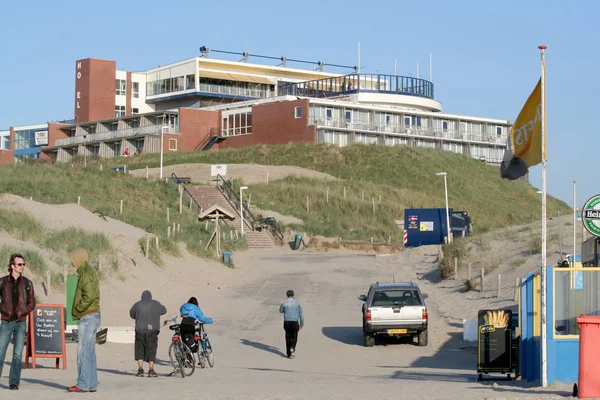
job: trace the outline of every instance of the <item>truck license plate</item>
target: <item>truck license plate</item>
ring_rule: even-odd
[[[390,329],[389,331],[388,329],[388,334],[392,335],[397,334],[405,334],[407,333],[407,329]]]

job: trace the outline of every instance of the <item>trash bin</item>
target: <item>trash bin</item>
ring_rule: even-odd
[[[296,235],[295,233],[294,241],[293,250],[298,250],[300,247],[301,242],[302,244],[302,235],[297,233]]]
[[[231,258],[232,252],[224,252],[222,253],[223,257],[223,261],[226,266],[230,267],[231,265]]]
[[[600,373],[600,316],[588,316],[582,315],[576,319],[580,330],[579,341],[579,370],[578,383],[574,384],[573,393],[573,397],[584,398],[596,398],[600,397],[600,382],[597,378]]]

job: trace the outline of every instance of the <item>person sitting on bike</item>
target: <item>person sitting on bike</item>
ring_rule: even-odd
[[[193,339],[195,335],[195,321],[198,320],[202,323],[212,324],[214,321],[213,319],[205,316],[199,306],[196,297],[191,297],[188,302],[183,304],[180,308],[180,316],[183,318],[180,325],[180,331],[185,343],[189,345],[193,344],[194,349],[191,350],[196,351],[195,341]]]

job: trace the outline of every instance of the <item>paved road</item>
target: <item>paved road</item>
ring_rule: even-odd
[[[201,305],[207,314],[216,318],[216,324],[206,327],[215,348],[215,368],[196,371],[192,377],[186,379],[162,376],[157,379],[135,377],[131,346],[111,343],[98,347],[100,387],[96,397],[102,394],[115,399],[163,399],[189,395],[194,398],[293,399],[403,398],[420,399],[549,398],[553,393],[566,395],[566,391],[550,390],[545,393],[513,383],[501,383],[496,387],[475,381],[476,356],[474,347],[465,347],[461,339],[461,327],[449,325],[440,318],[434,306],[429,305],[430,324],[429,345],[423,348],[410,343],[388,342],[369,349],[362,346],[361,303],[357,298],[374,280],[387,278],[378,273],[375,257],[355,255],[253,253],[236,257],[236,265],[249,265],[258,270],[261,277],[239,285],[229,285],[217,296],[204,299]],[[47,368],[24,371],[20,397],[25,391],[34,398],[57,399],[69,397],[61,389],[73,383],[76,375],[75,345],[69,344],[69,369],[64,371]],[[277,309],[287,289],[294,289],[305,310],[306,326],[300,333],[296,360],[286,359],[282,318]],[[159,357],[165,361],[170,332],[162,331],[160,341]],[[394,278],[398,281],[415,279],[414,272],[408,268]],[[171,368],[162,362],[156,367],[159,373],[166,374]],[[8,365],[6,364],[0,386],[7,385]],[[15,393],[2,391],[2,399],[17,398]]]

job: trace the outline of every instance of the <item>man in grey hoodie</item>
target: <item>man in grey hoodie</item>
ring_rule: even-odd
[[[158,344],[158,336],[160,329],[160,316],[166,314],[167,310],[161,303],[153,299],[150,291],[147,290],[142,293],[141,300],[134,304],[130,311],[131,318],[135,319],[135,358],[138,363],[138,369],[137,376],[144,376],[144,372],[143,365],[144,361],[149,363],[148,377],[156,377],[158,376],[154,369],[155,362]]]

